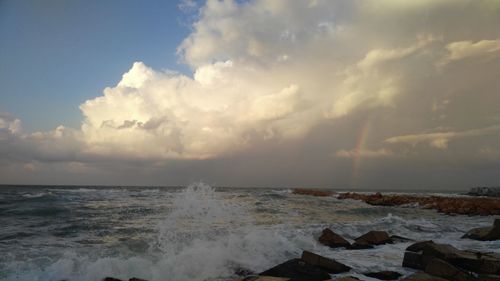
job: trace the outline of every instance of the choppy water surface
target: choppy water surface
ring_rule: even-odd
[[[385,230],[391,233],[419,240],[429,239],[452,244],[458,248],[500,252],[500,242],[482,242],[460,239],[464,232],[474,227],[491,225],[493,217],[446,216],[431,210],[397,207],[374,207],[358,201],[336,199],[332,197],[315,197],[291,194],[289,190],[213,188],[203,183],[183,188],[132,188],[110,187],[81,188],[69,187],[0,187],[0,280],[100,280],[107,275],[125,279],[135,276],[152,281],[161,280],[231,280],[236,268],[244,268],[258,272],[301,254],[302,250],[310,250],[338,260],[354,268],[357,273],[384,269],[410,272],[400,266],[404,250],[410,244],[404,243],[382,246],[369,250],[348,251],[340,249],[332,250],[317,243],[316,239],[323,228],[328,227],[347,238],[352,239],[370,230]],[[374,280],[359,275],[366,280]]]

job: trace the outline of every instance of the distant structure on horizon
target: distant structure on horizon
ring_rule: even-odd
[[[467,195],[476,196],[481,196],[496,197],[500,197],[500,187],[474,187],[473,186],[467,194]]]

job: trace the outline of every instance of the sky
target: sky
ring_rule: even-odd
[[[500,2],[495,0],[379,0],[327,0],[291,1],[287,0],[127,1],[28,1],[0,0],[0,184],[148,185],[184,185],[198,180],[219,186],[272,187],[329,187],[345,189],[390,189],[455,190],[478,186],[500,186],[500,13]]]

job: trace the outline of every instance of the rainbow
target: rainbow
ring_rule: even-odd
[[[351,188],[356,188],[358,184],[359,178],[360,169],[362,157],[362,152],[365,147],[370,128],[370,123],[368,119],[361,127],[358,133],[358,135],[355,148],[353,150],[353,161],[352,165],[351,184]]]

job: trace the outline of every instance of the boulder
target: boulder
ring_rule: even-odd
[[[321,281],[330,279],[329,273],[317,266],[309,264],[301,259],[292,259],[269,269],[259,274],[261,276],[282,277],[289,278],[290,281]]]
[[[123,280],[111,277],[107,277],[102,280],[104,281],[121,281]]]
[[[444,244],[437,244],[431,241],[425,241],[416,243],[408,247],[403,260],[403,266],[418,269],[425,269],[431,260],[438,258],[456,267],[481,274],[500,274],[500,254],[490,253],[485,253],[465,251],[459,250],[450,245]]]
[[[364,274],[364,275],[369,277],[374,278],[381,280],[396,280],[398,279],[403,275],[399,273],[392,271],[382,271],[378,272],[373,272]]]
[[[349,276],[343,276],[345,277],[340,277],[333,279],[330,280],[332,281],[357,281],[361,280],[355,277]]]
[[[428,274],[422,272],[418,272],[401,279],[401,281],[448,281],[448,280],[438,277],[432,276]]]
[[[383,231],[369,231],[369,232],[355,239],[355,243],[359,245],[379,245],[388,243],[392,243],[392,241],[390,237],[387,232]]]
[[[422,270],[424,269],[424,267],[422,259],[422,255],[419,253],[414,252],[410,251],[406,251],[404,255],[402,266],[405,267]]]
[[[500,240],[500,219],[496,219],[494,222],[492,227],[489,227],[475,228],[467,232],[462,238],[467,238],[475,240],[486,241]]]
[[[396,243],[401,243],[413,241],[412,239],[396,235],[391,235],[390,237],[391,241],[395,243],[398,242]]]
[[[321,244],[328,246],[332,248],[343,247],[349,247],[350,243],[345,239],[328,228],[327,228],[323,230],[321,235],[318,240]]]
[[[301,259],[308,264],[316,266],[332,274],[340,273],[349,271],[351,269],[350,267],[343,264],[332,259],[324,257],[308,251],[303,251]]]
[[[147,281],[147,280],[134,277],[132,278],[130,278],[129,281]]]
[[[473,276],[458,268],[440,259],[435,258],[430,261],[425,268],[425,272],[431,275],[444,278],[445,279],[457,281],[463,281],[476,280]]]

